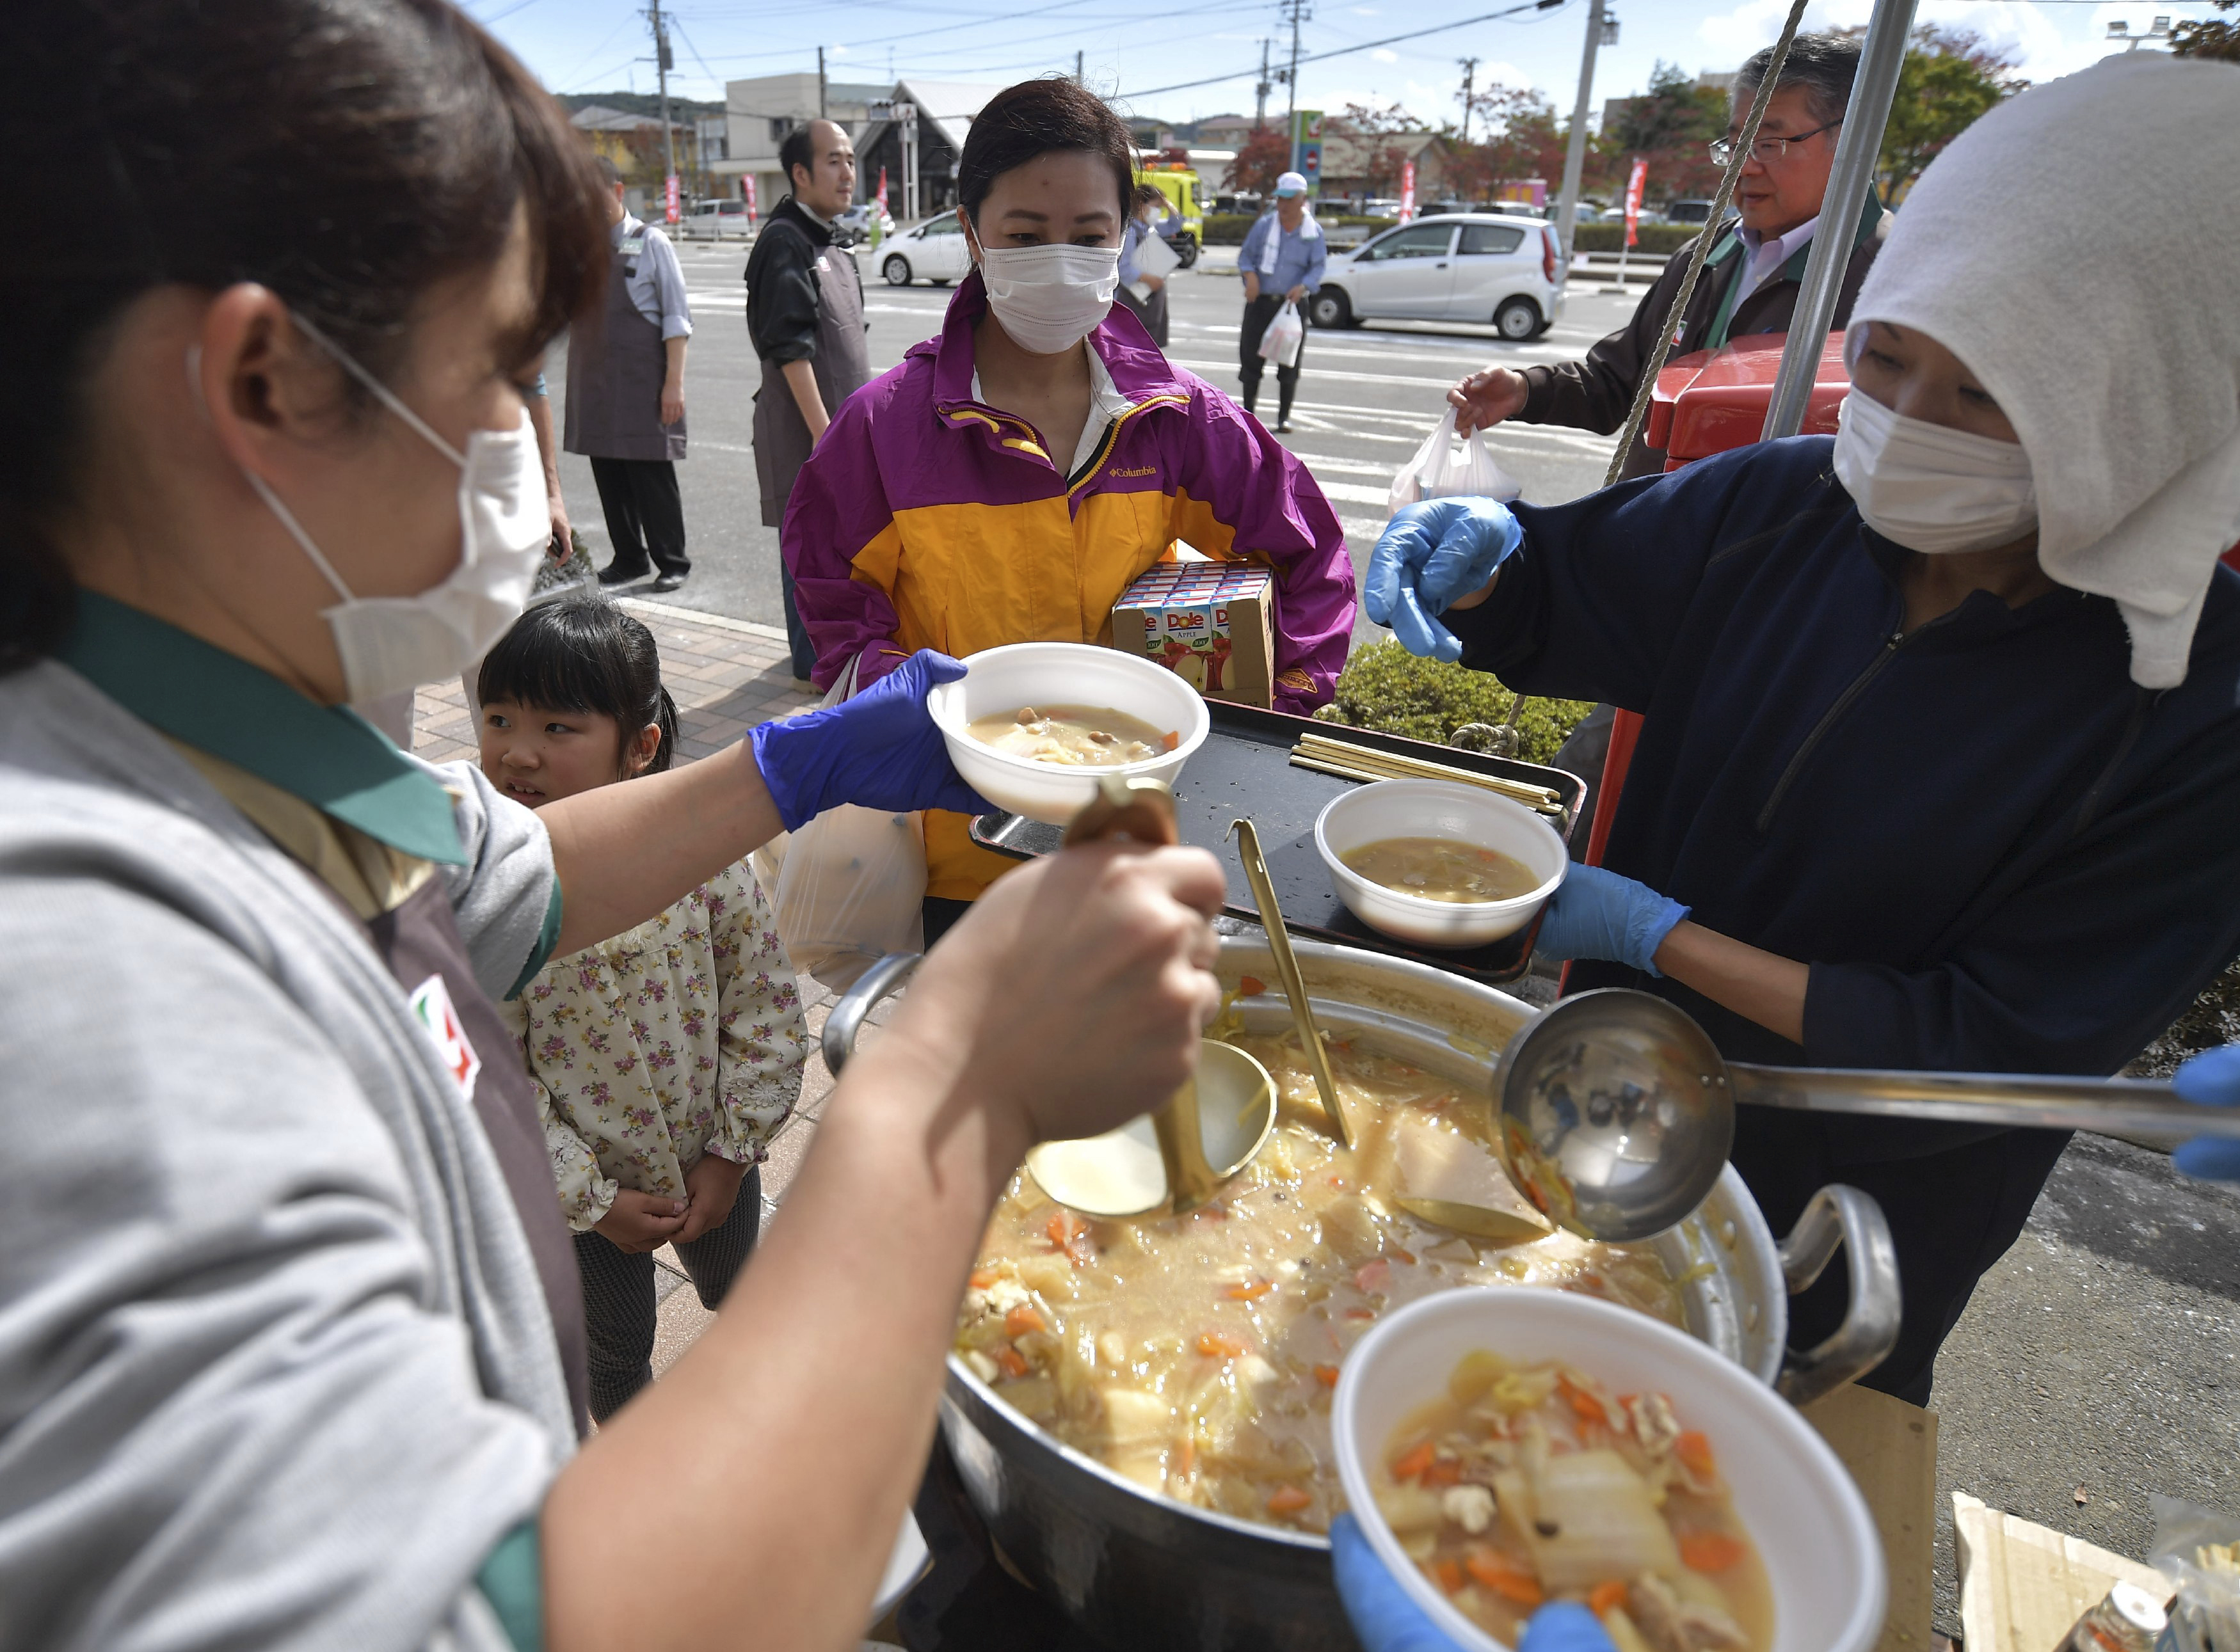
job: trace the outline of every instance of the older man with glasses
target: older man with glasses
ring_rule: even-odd
[[[1860,55],[1855,40],[1802,33],[1794,41],[1736,188],[1737,216],[1714,231],[1714,244],[1673,344],[1673,354],[1717,348],[1736,336],[1787,330],[1796,304]],[[1582,360],[1517,369],[1496,366],[1466,378],[1448,393],[1463,432],[1512,419],[1612,433],[1622,428],[1682,282],[1686,259],[1675,256],[1643,299],[1628,325],[1596,343]],[[1851,229],[1853,250],[1843,277],[1833,326],[1842,329],[1877,247],[1882,208],[1870,191],[1858,221]],[[1729,133],[1710,144],[1713,159],[1729,162],[1770,62],[1770,49],[1750,58],[1737,76]],[[1629,477],[1662,470],[1665,455],[1637,443],[1625,467]]]

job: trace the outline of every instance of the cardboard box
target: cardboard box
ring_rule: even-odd
[[[1111,646],[1157,660],[1185,678],[1207,698],[1270,709],[1273,699],[1274,582],[1268,570],[1257,564],[1199,561],[1157,563],[1130,585],[1111,613]]]
[[[1876,1652],[1930,1652],[1932,1642],[1936,1466],[1938,1419],[1936,1414],[1876,1391],[1848,1385],[1806,1406],[1802,1414],[1842,1460],[1868,1504],[1882,1542],[1889,1580],[1888,1609]]]
[[[2118,1582],[2134,1582],[2160,1601],[2170,1598],[2172,1586],[2159,1570],[1990,1507],[1972,1496],[1956,1493],[1952,1498],[1960,1571],[1963,1635],[1967,1652],[2043,1652],[2057,1646],[2075,1622]]]

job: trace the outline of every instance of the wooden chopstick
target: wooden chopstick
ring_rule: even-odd
[[[1561,803],[1548,801],[1534,789],[1490,777],[1457,770],[1450,778],[1492,791],[1544,814],[1560,816],[1563,811]],[[1344,779],[1372,783],[1383,779],[1423,777],[1410,775],[1400,775],[1325,760],[1315,754],[1296,749],[1290,754],[1290,765]]]
[[[1302,736],[1292,755],[1373,773],[1379,778],[1435,778],[1475,784],[1532,805],[1562,812],[1561,796],[1552,789],[1310,735]]]

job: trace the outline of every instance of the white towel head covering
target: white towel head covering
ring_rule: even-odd
[[[1267,215],[1270,219],[1269,231],[1261,250],[1257,272],[1263,276],[1272,276],[1278,258],[1283,232],[1280,223],[1274,222],[1275,210],[1271,205]],[[1321,239],[1323,234],[1313,211],[1311,203],[1304,203],[1301,226],[1297,233],[1305,240]],[[1296,173],[1284,173],[1278,184],[1278,195],[1283,193],[1284,180],[1297,180],[1303,193],[1304,179]]]
[[[2001,405],[2025,449],[2038,491],[2040,563],[2057,583],[2115,599],[2130,632],[2133,680],[2157,689],[2181,683],[2217,557],[2240,538],[2240,304],[2230,297],[2240,238],[2240,69],[2135,52],[2028,91],[1987,114],[1936,158],[1906,199],[1854,307],[1854,329],[1870,319],[1923,331],[1956,354]]]

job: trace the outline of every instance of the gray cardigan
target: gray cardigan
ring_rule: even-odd
[[[163,739],[61,663],[0,677],[0,1132],[9,1177],[0,1198],[0,1648],[300,1647],[503,1649],[508,1643],[474,1576],[500,1537],[534,1512],[575,1438],[550,1321],[529,1249],[488,1142],[382,962],[330,896],[214,791]],[[549,842],[537,819],[460,764],[436,771],[454,793],[469,864],[440,869],[480,981],[496,996],[513,984],[540,934],[554,879]]]

